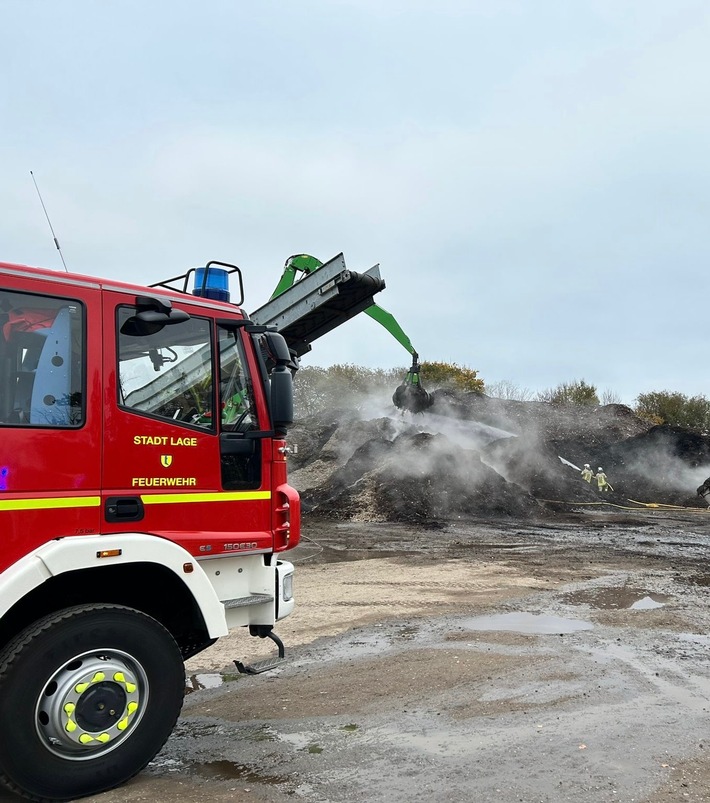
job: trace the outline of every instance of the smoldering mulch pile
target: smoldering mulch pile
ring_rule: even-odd
[[[694,491],[710,474],[710,438],[680,428],[653,426],[622,405],[586,407],[500,400],[474,394],[434,392],[434,404],[425,414],[403,414],[383,403],[378,414],[366,416],[354,411],[328,411],[294,425],[289,439],[298,446],[298,453],[291,457],[291,482],[300,490],[304,511],[341,520],[406,522],[432,526],[473,516],[525,517],[604,501],[623,506],[645,503],[707,507]],[[614,490],[601,495],[594,480],[590,485],[581,479],[580,470],[585,463],[603,468]]]

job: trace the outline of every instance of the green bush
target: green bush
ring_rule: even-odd
[[[705,434],[710,428],[710,401],[705,396],[701,395],[690,397],[678,392],[662,391],[641,394],[637,397],[634,410],[636,414],[655,423],[663,423],[695,430]]]
[[[538,400],[554,404],[594,405],[598,406],[600,403],[596,387],[588,384],[583,380],[575,380],[568,383],[562,383],[555,388],[543,391],[538,394]]]
[[[444,387],[464,391],[483,393],[484,389],[484,382],[477,375],[477,371],[461,366],[455,363],[437,362],[422,362],[420,375],[423,386],[428,390]]]

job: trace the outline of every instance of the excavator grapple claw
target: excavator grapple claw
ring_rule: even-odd
[[[413,360],[412,365],[403,382],[396,389],[393,395],[393,402],[398,408],[415,413],[420,413],[430,407],[433,402],[432,398],[428,392],[422,387],[419,375],[420,371],[417,352],[413,352]]]
[[[419,385],[413,385],[405,383],[397,387],[393,395],[393,402],[395,406],[401,409],[416,413],[422,412],[430,407],[432,403],[432,399],[427,391]]]

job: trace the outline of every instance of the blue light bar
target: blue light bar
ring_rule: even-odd
[[[195,269],[195,281],[192,293],[197,296],[209,298],[215,300],[230,302],[230,297],[228,275],[228,271],[224,269],[212,267],[208,268],[201,267]]]

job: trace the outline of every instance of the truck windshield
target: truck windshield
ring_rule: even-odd
[[[213,428],[213,366],[211,328],[210,320],[193,317],[182,323],[166,326],[156,332],[148,334],[127,334],[123,330],[132,331],[124,324],[137,313],[134,307],[118,307],[118,389],[119,405],[137,412],[206,428]]]

